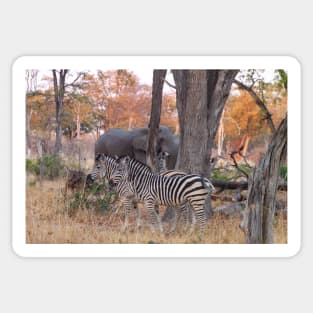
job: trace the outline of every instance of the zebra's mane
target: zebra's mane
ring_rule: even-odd
[[[118,163],[123,159],[127,157],[129,157],[130,158],[129,163],[130,164],[135,165],[139,165],[144,169],[149,172],[149,173],[154,174],[154,173],[150,167],[146,164],[136,159],[132,158],[127,155],[124,155],[120,156],[117,160]]]
[[[97,153],[95,157],[95,161],[100,161],[98,160],[102,157],[106,157],[104,158],[111,160],[115,160],[116,162],[116,159],[114,157],[107,155],[103,153]]]

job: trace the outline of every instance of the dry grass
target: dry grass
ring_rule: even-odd
[[[93,210],[80,209],[74,214],[68,211],[68,198],[61,192],[65,182],[61,180],[52,182],[45,180],[42,191],[37,184],[27,187],[26,212],[26,239],[27,243],[146,243],[150,242],[167,243],[244,243],[244,236],[239,226],[240,218],[226,218],[221,215],[216,215],[208,221],[208,228],[204,237],[200,238],[196,233],[191,234],[181,231],[177,231],[173,234],[169,236],[151,233],[150,229],[147,225],[146,216],[143,214],[144,226],[140,231],[136,231],[133,226],[127,233],[120,232],[124,217],[122,210],[116,215],[113,209],[103,213],[98,213]],[[281,215],[276,218],[275,225],[275,242],[280,243],[287,243],[287,219]]]

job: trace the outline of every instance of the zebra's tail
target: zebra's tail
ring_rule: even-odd
[[[210,180],[204,177],[202,177],[204,187],[210,191],[208,192],[213,192],[215,191],[215,187],[214,186]]]

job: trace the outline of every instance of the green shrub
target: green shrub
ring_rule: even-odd
[[[40,173],[40,169],[38,164],[37,159],[31,160],[33,159],[26,159],[26,171],[29,173],[31,173],[35,175],[39,175]]]
[[[222,169],[224,168],[218,169],[213,169],[211,175],[211,179],[215,180],[230,181],[235,180],[241,177],[245,177],[243,173],[242,173],[237,169],[233,167],[228,168],[230,169]],[[237,166],[243,171],[249,175],[252,171],[253,169],[250,167],[249,166],[240,164],[240,165]]]
[[[50,179],[52,179],[58,177],[63,174],[63,172],[64,166],[63,166],[61,158],[57,156],[53,155],[47,155],[42,158],[44,176]],[[40,161],[39,159],[39,163],[40,165]]]
[[[281,166],[280,169],[280,175],[283,179],[287,180],[287,166]]]
[[[40,165],[42,161],[42,170],[43,177],[50,179],[52,179],[60,176],[63,174],[64,166],[63,166],[61,158],[57,156],[53,155],[47,155],[42,158],[42,160],[40,158],[34,159],[26,159],[26,171],[35,175],[39,176],[40,174]]]
[[[72,215],[76,213],[80,209],[94,210],[99,213],[103,213],[111,209],[113,204],[117,199],[117,194],[108,187],[103,183],[94,183],[91,187],[86,187],[84,191],[75,192],[72,194],[68,194],[65,198],[65,205],[68,209],[69,214]]]

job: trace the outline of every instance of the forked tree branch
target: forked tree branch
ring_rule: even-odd
[[[241,82],[235,79],[233,81],[239,88],[243,89],[248,92],[265,115],[265,119],[267,120],[269,127],[270,128],[272,133],[274,133],[276,129],[273,122],[271,115],[272,115],[268,110],[265,104],[255,92],[252,88],[247,86]]]
[[[170,83],[165,79],[162,80],[170,87],[174,89],[176,89],[176,86]]]

